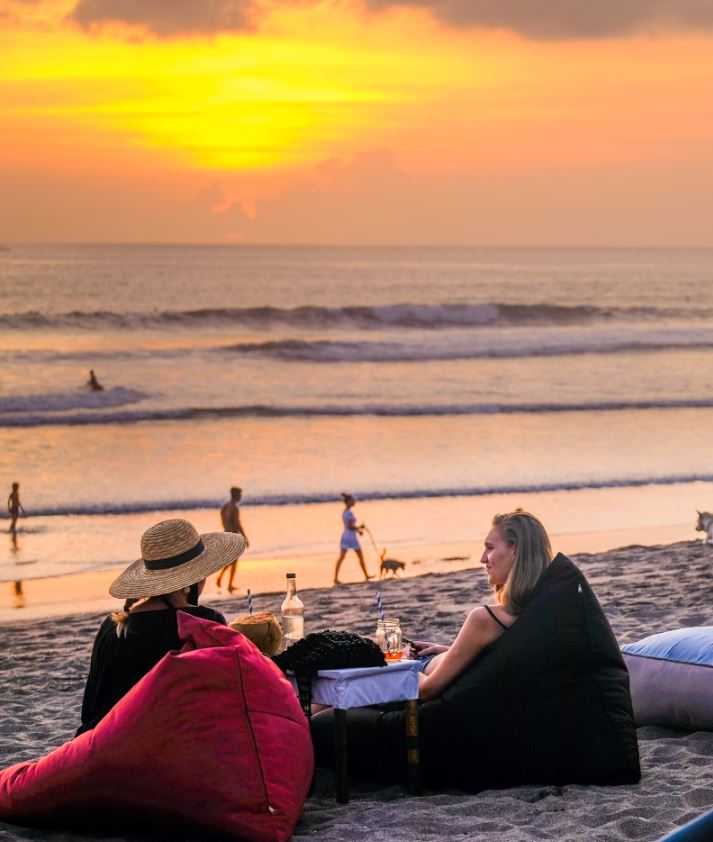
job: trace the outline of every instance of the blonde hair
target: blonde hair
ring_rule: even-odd
[[[492,522],[506,543],[514,549],[514,562],[505,583],[495,586],[496,597],[499,603],[509,614],[517,616],[523,609],[542,573],[552,560],[552,551],[548,535],[542,523],[533,515],[521,509],[517,509],[511,513],[495,515]]]
[[[126,636],[128,628],[128,619],[131,607],[146,598],[130,598],[125,601],[123,609],[119,612],[115,612],[111,614],[111,618],[116,625],[116,635],[120,638]]]

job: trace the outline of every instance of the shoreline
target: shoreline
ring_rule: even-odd
[[[109,595],[109,586],[125,566],[121,565],[99,570],[21,580],[22,595],[17,595],[15,581],[0,582],[0,628],[9,623],[30,622],[38,619],[117,610],[121,602]],[[224,588],[218,588],[215,575],[208,578],[202,598],[203,603],[223,602],[240,613],[246,606],[246,593],[249,586],[254,596],[274,595],[276,605],[281,599],[285,572],[297,570],[299,590],[330,588],[334,561],[332,554],[303,557],[240,559],[235,577],[236,591],[230,596]],[[411,559],[396,581],[480,568],[479,546],[462,543],[420,547],[422,558]],[[622,548],[616,541],[630,537],[625,531],[564,536],[553,535],[553,545],[566,555],[615,551]],[[357,563],[355,558],[348,558],[343,565],[344,575],[353,577],[342,583],[339,587],[350,587],[364,582],[354,579]],[[680,536],[677,529],[661,529],[651,536],[662,544]],[[377,588],[396,578],[389,575],[382,581],[377,574],[370,584]],[[373,570],[379,561],[373,558],[368,562]],[[402,549],[402,555],[413,555],[411,548]]]
[[[368,834],[372,842],[441,842],[446,824],[452,835],[492,842],[532,842],[543,839],[587,839],[596,842],[653,841],[713,806],[709,764],[713,755],[713,732],[687,732],[648,727],[638,729],[643,776],[640,784],[612,787],[571,785],[559,787],[536,785],[469,794],[453,791],[427,792],[421,797],[410,796],[399,786],[384,788],[353,782],[349,806],[335,804],[332,774],[321,769],[293,839],[356,842]],[[102,616],[91,613],[8,624],[3,628],[6,665],[0,682],[0,705],[6,713],[0,723],[2,765],[38,757],[70,738],[77,724],[90,649]],[[589,580],[621,645],[670,628],[710,624],[713,582],[708,574],[713,550],[698,540],[651,546],[634,545],[600,553],[572,556]],[[468,609],[488,598],[490,591],[480,570],[466,569],[384,582],[380,587],[387,611],[399,615],[405,634],[446,641],[452,639]],[[307,631],[340,627],[371,636],[376,620],[372,582],[340,588],[305,588],[300,591],[305,605]],[[56,832],[0,824],[1,839],[46,842],[60,838]],[[230,618],[244,610],[240,601],[211,598],[211,604]],[[255,611],[277,610],[271,594],[255,596]],[[65,834],[61,839],[89,842],[89,835]],[[111,837],[119,842],[126,838],[114,829]]]
[[[483,537],[494,512],[511,511],[519,506],[538,515],[547,526],[555,549],[566,554],[600,552],[634,544],[664,544],[701,538],[694,530],[696,507],[705,509],[713,491],[712,484],[695,483],[675,489],[655,487],[539,493],[527,495],[496,495],[479,498],[430,498],[358,502],[357,518],[368,524],[375,542],[366,533],[361,540],[369,572],[379,574],[379,553],[384,548],[388,557],[406,561],[403,579],[426,574],[479,568]],[[145,529],[162,518],[186,517],[203,533],[219,529],[217,511],[202,509],[186,511],[164,511],[127,516],[34,518],[24,524],[16,548],[6,535],[6,561],[0,557],[0,625],[79,612],[115,610],[119,603],[107,594],[112,579],[138,556],[139,537]],[[244,604],[247,587],[255,594],[278,593],[284,588],[285,572],[296,572],[299,589],[331,586],[337,553],[339,504],[313,504],[293,509],[245,506],[241,511],[251,545],[239,561],[232,602]],[[356,558],[348,553],[340,577],[350,585],[361,580]],[[205,600],[218,600],[227,595],[216,588],[214,576],[206,583]],[[22,596],[15,594],[16,581],[22,582]]]

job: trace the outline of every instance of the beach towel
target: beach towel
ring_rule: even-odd
[[[240,633],[183,612],[178,613],[179,636],[186,642],[181,651],[169,653],[92,729],[37,761],[20,763],[0,772],[0,820],[18,823],[79,822],[118,815],[114,829],[127,821],[176,826],[256,842],[279,842],[289,839],[304,803],[313,773],[313,757],[308,726],[293,689],[276,666]]]
[[[524,610],[510,629],[489,647],[437,698],[419,706],[420,747],[424,782],[431,789],[454,787],[470,791],[530,784],[630,784],[640,779],[638,748],[626,667],[611,629],[583,574],[570,560],[559,554],[543,573]],[[384,710],[362,709],[347,711],[350,771],[356,778],[407,781],[404,711],[388,708]],[[312,717],[312,730],[318,766],[332,766],[331,712],[322,712]]]

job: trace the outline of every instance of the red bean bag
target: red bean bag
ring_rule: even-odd
[[[239,632],[179,611],[178,628],[185,645],[181,651],[167,654],[95,727],[37,761],[20,763],[0,772],[0,819],[17,823],[36,823],[118,813],[126,818],[194,828],[256,842],[288,840],[302,810],[313,772],[313,755],[308,725],[293,689],[276,666]]]

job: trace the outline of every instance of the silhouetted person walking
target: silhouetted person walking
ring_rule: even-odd
[[[8,510],[11,518],[10,533],[14,536],[16,533],[16,525],[20,512],[26,516],[26,512],[19,499],[19,483],[15,482],[12,485],[12,489],[7,502]]]
[[[249,547],[249,542],[241,524],[238,503],[240,502],[242,494],[242,489],[238,487],[232,487],[230,490],[230,500],[223,505],[220,512],[224,531],[241,534],[245,539],[245,547]],[[223,569],[217,579],[217,584],[220,588],[223,575],[229,570],[227,590],[232,593],[235,589],[233,583],[236,572],[238,560],[237,559]]]

